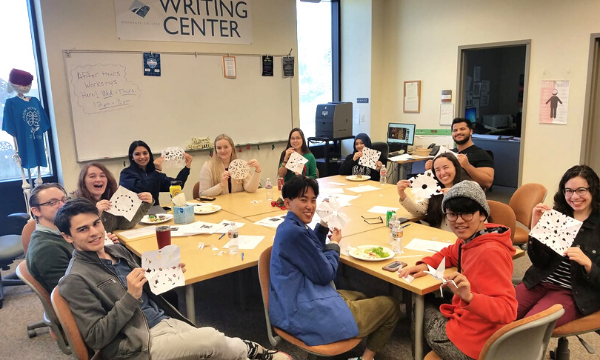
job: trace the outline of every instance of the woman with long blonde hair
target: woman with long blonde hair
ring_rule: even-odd
[[[200,171],[199,188],[199,194],[205,196],[212,196],[245,191],[248,192],[256,192],[260,181],[261,168],[259,162],[255,159],[248,160],[248,165],[255,169],[254,173],[249,173],[245,179],[239,180],[232,179],[228,170],[230,163],[237,158],[235,151],[235,146],[233,140],[225,134],[220,134],[215,138],[214,145],[214,149],[215,153],[210,160],[204,163]]]

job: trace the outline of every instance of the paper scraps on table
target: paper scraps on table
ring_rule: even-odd
[[[297,152],[293,152],[289,158],[287,163],[285,167],[293,172],[301,175],[305,165],[308,161],[309,160],[305,158]]]
[[[240,250],[251,250],[255,248],[264,238],[264,236],[254,236],[240,235],[237,239],[238,241],[238,245]],[[229,242],[223,247],[224,248],[229,248]]]
[[[230,174],[232,179],[238,180],[242,180],[246,178],[249,174],[249,167],[247,161],[240,159],[234,159],[229,165],[228,170]]]
[[[411,275],[406,275],[406,276],[401,279],[403,279],[408,283],[410,284],[414,279],[415,278]]]
[[[139,198],[137,194],[121,186],[119,186],[117,190],[110,199],[111,205],[110,209],[106,210],[105,211],[116,216],[121,216],[125,217],[129,221],[131,221],[137,212],[142,202]]]
[[[544,212],[536,225],[531,231],[529,235],[535,238],[553,250],[560,255],[563,256],[565,251],[572,246],[574,240],[583,223],[573,218],[552,209]]]
[[[381,214],[386,215],[388,210],[389,212],[390,210],[396,212],[400,208],[393,208],[382,206],[373,206],[371,209],[367,210],[367,212]]]
[[[350,221],[350,218],[340,210],[341,206],[337,199],[335,195],[330,198],[330,201],[324,201],[317,207],[316,211],[320,218],[327,223],[330,229],[336,228],[341,229]]]
[[[177,147],[169,147],[162,151],[163,163],[163,168],[182,168],[185,164],[184,149]]]
[[[360,193],[370,191],[380,190],[382,188],[372,186],[370,185],[363,185],[365,186],[361,186],[349,188],[346,190],[350,190],[354,192]]]
[[[436,269],[429,265],[426,266],[428,266],[428,270],[423,272],[429,274],[435,278],[436,279],[442,281],[442,283],[440,286],[440,293],[443,297],[442,288],[443,286],[448,284],[449,283],[453,284],[457,289],[458,287],[454,281],[455,280],[448,280],[444,279],[445,265],[445,257],[444,257]]]
[[[159,250],[153,251],[149,251],[142,253],[142,268],[146,269],[145,276],[147,279],[151,290],[154,294],[158,295],[177,287],[185,285],[185,278],[182,269],[178,266],[181,262],[180,255],[180,248],[176,245],[169,245]]]
[[[364,147],[362,151],[362,155],[359,159],[358,164],[372,169],[376,169],[377,167],[377,163],[379,160],[381,153],[381,151],[375,150],[370,148]]]
[[[223,220],[217,224],[215,229],[213,233],[217,233],[221,234],[229,232],[228,231],[228,226],[234,221],[230,221],[225,219]],[[235,222],[235,224],[238,229],[244,226],[246,224],[242,222]]]
[[[256,222],[254,224],[273,228],[277,228],[284,220],[286,216],[285,214],[283,215],[275,216],[271,217],[267,217]]]
[[[418,203],[430,198],[434,195],[442,195],[441,188],[437,180],[435,179],[431,170],[427,170],[424,174],[420,174],[416,176],[409,179],[413,193],[415,196],[415,201]]]

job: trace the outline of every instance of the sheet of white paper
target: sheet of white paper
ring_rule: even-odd
[[[319,196],[328,196],[332,194],[343,194],[344,192],[344,190],[340,188],[320,188],[319,191]]]
[[[133,239],[147,236],[154,235],[156,231],[156,230],[155,226],[147,226],[120,232],[119,235],[124,237],[130,240]]]
[[[264,238],[264,236],[251,236],[241,235],[236,239],[238,239],[239,249],[242,250],[250,250],[255,248]],[[223,247],[224,248],[229,248],[229,242]]]
[[[414,279],[414,277],[410,275],[408,275],[402,278],[403,279],[408,283],[410,284]]]
[[[344,186],[347,184],[343,183],[333,182],[329,182],[328,181],[327,186],[332,185],[340,186]]]
[[[212,233],[217,233],[221,234],[223,233],[227,233],[227,228],[232,221],[226,220],[222,220],[221,222],[217,224],[215,231]],[[242,222],[235,222],[236,226],[238,229],[244,226],[246,224]]]
[[[386,215],[388,210],[396,211],[399,209],[397,208],[393,208],[381,206],[374,206],[370,209],[366,211],[372,213],[382,214]]]
[[[390,160],[395,162],[396,161],[404,161],[411,160],[414,158],[409,154],[401,154],[403,155],[398,155],[390,158]]]
[[[551,210],[543,212],[544,213],[536,225],[531,231],[529,235],[535,238],[553,250],[560,255],[564,257],[564,252],[571,246],[575,238],[583,223],[575,219],[561,213],[555,210]]]
[[[142,268],[146,269],[145,276],[148,280],[149,285],[152,292],[157,295],[177,287],[185,285],[185,278],[181,268],[178,266],[181,261],[180,256],[180,248],[175,245],[169,245],[157,251],[149,251],[142,253]]]
[[[256,222],[254,224],[273,228],[277,228],[284,220],[286,216],[287,215],[279,215],[281,216],[267,217]]]
[[[439,121],[440,125],[451,125],[452,121],[454,117],[454,103],[450,103],[446,102],[448,103],[442,103],[440,106],[440,117]]]
[[[358,164],[372,169],[376,169],[376,164],[379,160],[380,154],[381,156],[381,151],[379,151],[365,147],[364,147],[362,151],[363,155],[359,158]]]
[[[195,233],[200,234],[212,234],[219,228],[218,224],[200,221],[198,221],[188,225],[186,226],[190,227]]]
[[[295,173],[297,173],[301,174],[303,170],[305,165],[308,161],[308,160],[298,153],[297,152],[293,152],[288,160],[285,167]]]
[[[450,243],[430,240],[426,240],[417,238],[414,238],[410,243],[405,246],[406,249],[421,251],[434,252],[438,252],[452,244]]]
[[[119,186],[117,190],[113,195],[110,200],[111,204],[112,204],[110,209],[105,211],[116,216],[121,216],[125,217],[129,221],[131,221],[139,208],[142,202],[139,198],[137,194],[121,186]]]
[[[372,186],[370,185],[366,185],[364,186],[357,186],[359,187],[348,188],[348,190],[350,190],[354,192],[359,193],[370,191],[380,190],[382,188]]]

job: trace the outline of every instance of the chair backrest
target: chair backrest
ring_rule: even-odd
[[[480,353],[479,360],[505,359],[517,359],[540,360],[544,358],[549,341],[556,322],[564,313],[562,305],[557,304],[541,312],[506,325],[494,333],[486,343]]]
[[[34,219],[30,219],[25,225],[23,228],[21,236],[22,243],[25,255],[27,252],[30,241],[32,233],[35,230],[36,226],[36,222]],[[48,300],[50,299],[48,295]]]
[[[88,349],[82,338],[72,313],[68,304],[64,298],[60,295],[58,286],[52,291],[51,298],[52,304],[73,353],[77,359],[84,360],[89,360],[89,355]]]
[[[269,294],[270,272],[270,262],[272,250],[272,246],[263,251],[260,256],[258,262],[258,268],[259,280],[264,307],[268,338],[270,343],[275,346],[280,342],[281,338],[273,334],[273,330],[270,322],[269,311]]]
[[[49,327],[61,350],[67,355],[72,354],[66,342],[58,319],[53,308],[50,297],[45,288],[32,276],[27,267],[26,261],[22,261],[16,268],[16,275],[37,295],[41,302],[44,310],[44,318],[46,323]]]
[[[385,166],[386,164],[389,152],[389,147],[387,143],[385,142],[373,142],[372,145],[372,149],[379,151],[382,153],[380,158],[383,159],[382,162]]]
[[[193,188],[193,197],[194,199],[198,199],[199,197],[199,182],[196,182],[196,183]]]
[[[516,190],[509,201],[509,205],[513,210],[516,216],[517,221],[524,225],[529,229],[531,225],[532,213],[533,208],[539,203],[543,202],[546,196],[547,192],[546,188],[543,185],[535,183],[529,183],[523,185]]]
[[[503,225],[510,228],[511,232],[511,240],[514,240],[516,229],[516,217],[511,207],[507,205],[500,202],[491,200],[487,200],[488,204],[490,208],[490,215],[487,222]]]

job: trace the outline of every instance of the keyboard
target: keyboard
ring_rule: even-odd
[[[388,154],[388,157],[392,157],[404,154],[406,152],[402,150],[398,151],[392,152]]]

